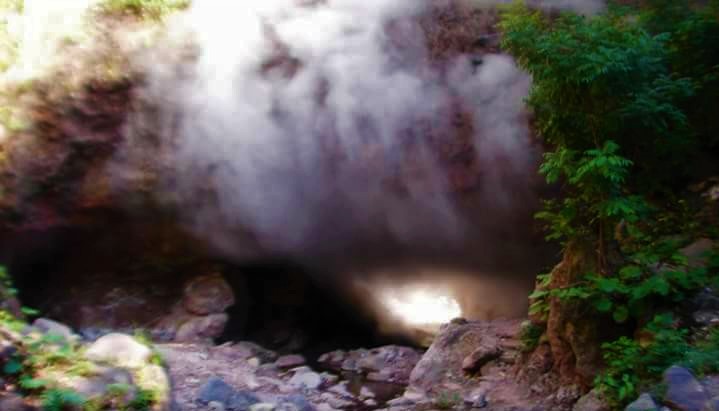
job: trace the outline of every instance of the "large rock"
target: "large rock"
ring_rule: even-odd
[[[211,403],[221,403],[229,410],[244,411],[248,410],[251,406],[260,402],[258,398],[253,394],[249,392],[236,390],[219,377],[211,377],[201,389],[198,396],[198,401],[203,404],[207,405]]]
[[[100,362],[128,368],[137,368],[148,364],[152,354],[152,350],[139,342],[134,338],[128,335],[116,333],[112,333],[101,337],[89,346],[85,354],[86,358],[92,361]]]
[[[581,397],[575,404],[572,409],[572,411],[611,411],[611,408],[608,404],[606,400],[599,390],[595,388],[588,393]]]
[[[478,371],[489,362],[498,358],[503,353],[496,340],[488,338],[483,340],[482,341],[480,346],[478,347],[469,355],[463,360],[462,365],[463,370],[470,373]]]
[[[185,286],[183,304],[188,312],[198,315],[218,314],[223,312],[235,303],[234,294],[231,287],[220,274],[212,274],[196,278],[191,281]]]
[[[689,370],[685,368],[677,366],[672,366],[664,372],[663,381],[666,387],[665,402],[672,407],[680,411],[704,411],[709,402],[710,398],[708,394],[704,388]]]
[[[657,405],[651,396],[647,393],[643,393],[639,398],[630,404],[625,408],[625,411],[658,411],[659,409]]]
[[[204,404],[208,404],[211,402],[219,402],[224,404],[228,403],[230,398],[233,396],[236,390],[219,377],[211,377],[201,389],[198,397],[198,401]]]
[[[80,340],[79,336],[75,334],[71,328],[66,325],[60,323],[49,319],[43,318],[37,318],[32,324],[33,328],[34,327],[42,333],[48,335],[53,335],[58,337],[62,337],[66,341],[71,342]]]
[[[212,340],[221,336],[230,317],[225,313],[218,313],[204,316],[196,316],[190,317],[177,329],[174,340],[178,342],[211,342]]]
[[[494,327],[502,327],[502,322],[487,323],[483,322],[464,322],[456,321],[443,326],[434,342],[423,356],[411,373],[409,380],[409,389],[418,392],[438,394],[443,392],[470,389],[476,382],[464,371],[465,359],[471,356],[479,346],[489,350],[492,344],[496,344],[497,350],[502,350],[501,339],[511,335],[516,335],[519,329],[519,323],[506,323],[507,330],[500,330]]]

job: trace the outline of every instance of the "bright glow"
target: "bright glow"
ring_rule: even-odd
[[[388,289],[381,293],[381,300],[389,310],[391,314],[409,325],[416,326],[436,326],[445,323],[462,316],[462,311],[457,301],[445,291],[426,287],[405,287],[401,289]]]
[[[85,39],[85,18],[87,11],[99,0],[25,0],[23,14],[11,14],[6,16],[9,34],[18,42],[18,52],[17,61],[6,76],[16,80],[23,80],[36,76],[53,64],[57,63],[60,49],[66,43]]]

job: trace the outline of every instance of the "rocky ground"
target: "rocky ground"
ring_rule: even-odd
[[[172,378],[178,409],[190,411],[211,410],[348,410],[372,410],[383,409],[395,411],[446,409],[533,410],[530,392],[514,383],[512,367],[518,355],[516,335],[519,327],[518,321],[470,322],[458,320],[445,326],[433,345],[424,353],[412,347],[393,346],[347,351],[336,351],[323,355],[310,367],[301,355],[280,356],[249,342],[228,343],[218,346],[190,344],[167,344],[159,346]]]

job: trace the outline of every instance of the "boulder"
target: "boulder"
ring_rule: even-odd
[[[595,388],[588,393],[581,397],[575,404],[572,409],[572,411],[611,411],[611,408],[608,404],[606,400],[599,390]]]
[[[234,294],[231,287],[220,274],[211,274],[193,279],[185,286],[183,302],[184,308],[189,312],[194,314],[203,316],[205,315],[222,313],[235,303]]]
[[[665,403],[670,406],[680,411],[703,411],[707,405],[710,399],[709,395],[704,388],[688,369],[678,366],[672,366],[664,372],[663,378],[663,382],[666,386]]]
[[[481,345],[476,349],[462,361],[462,369],[465,371],[470,373],[479,371],[487,363],[496,359],[502,354],[502,350],[498,345],[497,341],[492,339],[485,339],[481,341]]]
[[[658,411],[659,409],[657,405],[651,396],[647,393],[643,393],[639,398],[630,404],[625,408],[625,411]]]
[[[235,393],[235,389],[228,385],[225,381],[218,377],[211,377],[200,390],[198,397],[198,401],[204,404],[208,404],[212,402],[218,402],[224,404],[228,404],[231,398]]]
[[[499,350],[502,337],[495,327],[503,327],[499,322],[455,322],[444,325],[430,347],[411,372],[409,379],[409,390],[417,392],[438,394],[448,390],[455,391],[471,391],[476,383],[465,371],[463,367],[469,362],[468,358],[480,347],[485,347],[484,351],[492,351],[492,346]],[[508,330],[502,332],[501,334],[516,334],[519,330],[519,322],[507,322]]]
[[[177,329],[174,340],[177,342],[211,342],[212,340],[221,336],[229,318],[226,313],[219,313],[217,314],[210,314],[206,316],[194,316],[189,318]]]
[[[128,335],[116,333],[111,333],[100,338],[90,345],[85,353],[85,357],[91,361],[106,363],[122,367],[131,368],[137,368],[148,364],[152,354],[152,350],[132,337]]]
[[[46,318],[37,318],[32,324],[32,326],[43,334],[61,337],[68,342],[74,342],[80,340],[80,337],[74,333],[72,329],[66,325]]]

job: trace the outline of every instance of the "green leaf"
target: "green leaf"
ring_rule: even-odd
[[[627,307],[623,305],[620,305],[615,309],[613,313],[613,317],[614,321],[620,324],[626,322],[629,316],[629,311]]]
[[[596,307],[598,311],[603,312],[609,312],[612,308],[613,304],[612,301],[606,298],[603,298],[596,303],[595,307]]]
[[[3,368],[4,373],[9,375],[13,375],[17,374],[22,371],[23,367],[23,366],[22,362],[18,361],[17,359],[13,358],[6,362]]]

